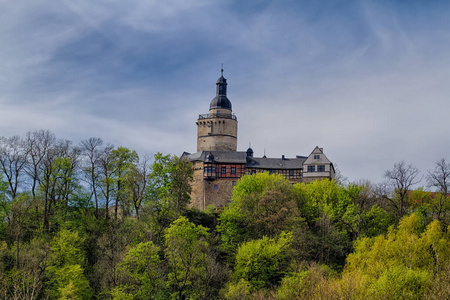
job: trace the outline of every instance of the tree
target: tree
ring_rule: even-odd
[[[445,159],[440,159],[436,164],[434,171],[428,171],[427,180],[429,187],[433,187],[438,193],[437,197],[435,197],[435,201],[433,202],[435,211],[436,211],[438,220],[441,220],[445,215],[446,209],[448,209],[449,203],[449,198],[450,172],[450,164],[446,163]]]
[[[77,185],[77,179],[76,175],[78,166],[80,149],[72,147],[72,143],[67,140],[58,140],[47,151],[43,157],[40,164],[40,170],[41,176],[39,180],[39,192],[44,201],[44,229],[49,232],[50,226],[50,218],[53,215],[57,205],[63,208],[67,207],[70,195],[71,195]]]
[[[199,298],[207,292],[210,287],[207,285],[208,271],[209,264],[207,255],[209,246],[208,240],[210,236],[207,228],[193,224],[184,217],[180,217],[172,223],[170,227],[166,229],[164,237],[165,239],[165,254],[169,267],[168,277],[166,281],[167,285],[174,293],[173,295],[179,299],[194,299]]]
[[[84,171],[91,190],[91,197],[94,197],[95,207],[95,215],[98,219],[99,215],[98,209],[99,210],[98,188],[100,175],[100,160],[101,162],[103,140],[100,138],[91,137],[91,138],[81,141],[81,153],[87,160],[83,168],[83,172]]]
[[[410,191],[413,186],[421,181],[421,179],[416,179],[419,174],[419,170],[413,165],[408,165],[403,161],[400,162],[394,164],[394,168],[385,172],[384,176],[387,180],[387,184],[388,190],[384,190],[382,197],[387,200],[394,208],[399,219],[403,217],[407,205],[408,191]]]
[[[192,179],[193,170],[190,163],[184,160],[180,160],[175,156],[158,153],[154,155],[154,161],[150,168],[145,196],[148,208],[152,218],[152,226],[156,233],[157,237],[161,237],[164,230],[184,211],[188,204],[190,199],[189,195],[191,190],[190,183]]]
[[[128,250],[123,260],[119,266],[120,271],[130,277],[131,277],[131,280],[125,280],[122,285],[116,288],[118,290],[128,290],[130,295],[134,295],[134,299],[154,299],[163,287],[164,271],[162,262],[159,256],[160,248],[156,246],[151,242],[143,242]]]
[[[54,238],[51,244],[51,251],[49,271],[52,273],[51,286],[52,287],[51,294],[55,297],[69,299],[90,299],[92,293],[88,282],[84,274],[83,266],[85,258],[81,247],[83,240],[79,236],[77,231],[61,230]]]
[[[28,132],[26,135],[26,144],[27,150],[26,150],[29,154],[30,160],[26,170],[27,174],[31,177],[32,181],[31,193],[34,198],[36,197],[36,190],[39,186],[42,174],[42,163],[49,150],[54,144],[56,142],[56,138],[54,134],[47,130],[39,130],[41,131]]]
[[[239,244],[247,240],[261,238],[264,236],[273,237],[279,234],[283,231],[291,230],[295,227],[301,226],[301,220],[295,199],[295,195],[291,184],[282,175],[278,175],[265,173],[258,173],[253,175],[243,176],[234,189],[231,203],[224,209],[219,218],[220,222],[218,230],[221,234],[221,249],[230,254],[232,259]]]
[[[450,243],[449,236],[443,232],[439,220],[434,220],[424,229],[423,221],[419,215],[413,214],[404,217],[400,220],[397,230],[392,227],[386,236],[382,235],[371,238],[361,238],[355,244],[354,252],[347,257],[347,263],[343,275],[352,277],[357,276],[363,276],[369,297],[379,299],[423,299],[424,292],[430,285],[432,276],[437,279],[449,272],[445,268],[450,261]]]
[[[175,218],[177,219],[180,213],[185,210],[190,201],[191,185],[193,178],[193,172],[192,163],[184,159],[179,159],[175,156],[173,158],[174,162],[174,167],[172,175],[171,193],[175,199],[176,204],[175,207]]]
[[[29,195],[24,193],[18,196],[13,200],[11,208],[11,219],[8,228],[8,230],[14,239],[16,247],[16,268],[19,268],[20,262],[20,246],[20,241],[25,231],[25,225],[28,220],[29,216],[29,212],[33,207],[32,199]]]
[[[233,275],[236,281],[243,279],[251,284],[251,290],[256,290],[273,286],[279,283],[280,280],[284,271],[282,266],[286,267],[286,260],[289,249],[292,242],[292,233],[286,233],[282,232],[278,237],[271,239],[265,236],[261,239],[250,241],[243,244],[239,247],[236,257],[236,263]]]
[[[145,155],[138,165],[131,165],[129,170],[126,175],[125,186],[128,196],[131,200],[133,207],[135,211],[135,216],[138,220],[140,216],[140,209],[145,198],[145,194],[147,186],[149,167],[149,156]]]
[[[25,173],[25,169],[27,162],[28,153],[23,140],[18,136],[14,136],[9,138],[0,137],[0,170],[5,174],[9,187],[9,192],[12,199],[16,197],[18,193],[18,189],[23,181],[24,179],[23,174]]]
[[[139,158],[135,151],[131,151],[124,147],[119,147],[111,151],[114,181],[116,185],[116,191],[115,214],[115,218],[118,219],[118,208],[121,204],[124,212],[127,204],[126,198],[125,183],[127,176],[131,170],[134,165],[138,162]]]
[[[112,157],[111,152],[115,146],[108,145],[101,151],[99,159],[100,185],[101,192],[105,201],[105,218],[109,219],[109,210],[110,202],[112,197],[115,192],[114,180],[113,178],[114,174],[113,155]]]

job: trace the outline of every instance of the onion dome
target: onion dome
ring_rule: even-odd
[[[227,97],[226,95],[227,91],[227,81],[223,76],[223,68],[221,71],[221,77],[217,80],[216,87],[217,85],[216,91],[216,95],[212,100],[210,104],[210,110],[213,109],[226,109],[231,111],[232,110],[232,106],[231,102]]]

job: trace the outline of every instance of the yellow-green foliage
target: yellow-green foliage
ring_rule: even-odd
[[[379,299],[421,299],[426,288],[430,285],[432,277],[438,275],[441,270],[449,261],[450,245],[448,235],[443,233],[439,221],[435,220],[426,227],[425,232],[420,232],[423,226],[421,218],[415,214],[402,218],[397,229],[391,228],[386,236],[381,235],[374,238],[363,238],[357,241],[354,252],[348,256],[343,276],[361,277],[365,285],[359,287],[368,290],[360,293]]]
[[[250,295],[250,283],[244,279],[242,277],[238,282],[234,284],[232,283],[228,285],[226,291],[225,295],[225,299],[230,300],[247,300],[251,298]]]
[[[81,248],[81,243],[83,239],[79,237],[78,232],[62,229],[54,238],[51,244],[51,254],[49,264],[49,270],[52,274],[51,286],[53,286],[52,293],[54,297],[60,297],[64,299],[89,299],[91,296],[91,291],[89,283],[84,274],[84,271],[81,265],[84,263],[84,255]]]
[[[151,241],[137,244],[134,248],[129,249],[123,261],[119,265],[119,272],[121,272],[123,277],[129,277],[129,280],[122,280],[126,282],[114,290],[114,299],[121,299],[129,295],[133,295],[135,299],[142,299],[153,298],[159,291],[162,287],[163,278],[161,262],[159,255],[160,247],[156,246]],[[128,294],[125,292],[125,288],[131,292]]]
[[[165,253],[166,259],[169,265],[169,272],[166,281],[166,286],[174,291],[172,295],[174,298],[182,295],[187,299],[194,299],[201,298],[202,293],[206,290],[205,284],[207,281],[207,273],[208,269],[207,260],[207,256],[209,244],[208,240],[210,236],[208,229],[200,225],[196,225],[192,223],[185,217],[179,217],[165,232]]]
[[[270,286],[271,284],[275,284],[280,277],[281,273],[279,266],[285,257],[290,245],[292,242],[292,233],[286,233],[282,232],[278,238],[271,239],[265,236],[261,239],[250,241],[241,245],[238,250],[236,257],[236,264],[234,272],[234,277],[237,279],[244,279],[249,282],[252,290]]]

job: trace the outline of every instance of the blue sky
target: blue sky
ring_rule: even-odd
[[[140,154],[161,152],[179,155],[184,151],[196,152],[196,120],[199,114],[207,113],[211,99],[215,96],[215,83],[220,74],[220,65],[224,63],[224,75],[228,80],[228,95],[239,121],[239,150],[246,150],[250,142],[257,157],[265,152],[270,157],[308,155],[316,146],[323,147],[326,154],[350,180],[367,179],[380,183],[385,170],[402,160],[415,165],[425,174],[441,157],[450,161],[449,113],[450,87],[450,1],[239,1],[175,0],[157,1],[141,0],[119,1],[94,0],[84,1],[0,0],[0,136],[23,135],[28,131],[48,128],[59,137],[69,139],[76,143],[91,136],[100,137],[107,142],[137,150]]]

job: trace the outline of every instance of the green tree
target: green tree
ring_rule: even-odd
[[[249,282],[252,290],[256,290],[273,286],[279,283],[286,267],[288,255],[292,241],[292,233],[286,233],[282,232],[277,238],[270,238],[265,236],[261,239],[250,241],[243,244],[239,247],[236,257],[236,263],[233,275],[236,281],[243,279]]]
[[[78,232],[63,229],[55,236],[51,244],[51,250],[49,270],[52,275],[51,284],[52,288],[51,293],[54,297],[68,298],[73,297],[76,299],[90,299],[92,292],[89,283],[84,274],[84,270],[82,266],[85,262],[84,254],[81,248],[83,239],[79,237]]]
[[[233,258],[235,252],[240,244],[245,241],[258,238],[265,236],[272,237],[276,236],[285,230],[292,230],[296,227],[301,226],[302,223],[296,203],[292,185],[281,175],[270,175],[267,173],[260,173],[252,175],[243,176],[234,189],[231,203],[224,209],[219,218],[220,222],[218,230],[221,234],[221,248]]]
[[[414,214],[401,218],[397,229],[391,228],[386,236],[382,235],[372,238],[360,238],[355,245],[355,251],[347,257],[347,263],[343,275],[361,272],[362,276],[366,276],[367,283],[366,287],[373,298],[404,299],[422,299],[426,290],[431,282],[432,277],[438,278],[445,274],[445,266],[450,262],[450,241],[448,235],[443,232],[439,221],[435,220],[424,229],[423,221],[419,215]]]
[[[124,147],[119,147],[116,149],[111,151],[112,162],[114,178],[114,180],[116,187],[115,218],[118,219],[118,209],[121,204],[124,214],[128,204],[125,185],[126,180],[128,175],[139,160],[137,153],[128,149]]]
[[[208,240],[210,236],[207,229],[202,226],[197,226],[189,221],[184,217],[179,217],[165,232],[165,253],[166,259],[169,265],[169,271],[166,283],[169,288],[173,293],[172,297],[180,299],[186,298],[193,299],[203,298],[210,288],[208,284],[208,252],[209,244]]]
[[[162,236],[164,229],[168,227],[178,216],[184,212],[190,200],[191,184],[193,173],[191,163],[185,160],[179,160],[176,156],[164,155],[157,153],[154,157],[154,161],[151,167],[146,191],[146,197],[147,207],[151,215],[153,228],[158,238]]]
[[[131,165],[129,170],[126,175],[125,184],[125,189],[128,196],[131,200],[133,206],[136,219],[140,219],[140,209],[145,199],[145,194],[147,187],[148,176],[149,168],[149,158],[146,154],[140,163],[135,165]]]
[[[133,295],[135,299],[154,299],[163,288],[164,270],[162,262],[159,256],[160,248],[154,245],[153,242],[143,242],[138,244],[127,252],[124,259],[120,264],[120,271],[128,275],[132,280],[124,280],[125,282],[120,286],[116,288],[115,294],[119,293],[121,290],[123,295]],[[123,292],[128,289],[127,293]]]
[[[8,231],[13,238],[15,242],[16,253],[15,258],[16,262],[16,266],[18,269],[20,262],[20,241],[27,229],[27,223],[30,223],[30,210],[35,207],[33,204],[32,198],[27,194],[20,194],[14,198],[11,208],[11,217],[10,222],[8,227]]]

